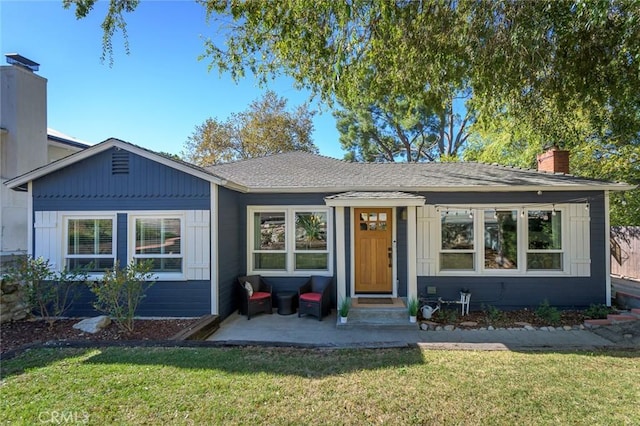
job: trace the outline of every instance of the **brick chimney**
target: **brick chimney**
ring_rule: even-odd
[[[569,151],[559,149],[556,145],[544,153],[537,155],[537,159],[538,171],[569,174]]]

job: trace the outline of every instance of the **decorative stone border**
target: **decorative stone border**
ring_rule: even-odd
[[[419,328],[423,331],[452,331],[456,330],[467,331],[491,331],[496,330],[519,331],[550,331],[548,332],[562,331],[585,330],[586,328],[583,324],[570,326],[568,325],[555,327],[553,326],[547,326],[535,327],[528,323],[515,323],[516,327],[496,327],[492,326],[482,327],[477,327],[477,322],[462,322],[459,326],[451,325],[441,325],[441,324],[429,321],[422,321]]]

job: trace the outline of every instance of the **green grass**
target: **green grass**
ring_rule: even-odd
[[[352,350],[325,351],[253,348],[109,348],[105,349],[37,349],[3,362],[0,389],[0,422],[22,424],[53,423],[52,416],[67,423],[110,424],[486,424],[632,424],[640,418],[640,356],[637,352],[543,353],[452,351],[422,351],[418,349]]]

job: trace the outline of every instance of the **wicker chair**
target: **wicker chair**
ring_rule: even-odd
[[[330,310],[330,286],[332,281],[332,277],[320,276],[313,276],[303,285],[298,289],[299,299],[298,318],[303,314],[315,316],[321,321],[323,317],[329,314]]]
[[[263,312],[272,314],[272,287],[264,282],[259,275],[254,275],[252,276],[242,276],[238,278],[238,282],[240,289],[240,300],[241,304],[239,314],[246,314],[249,321],[251,316]],[[247,283],[250,285],[251,289],[247,288]]]

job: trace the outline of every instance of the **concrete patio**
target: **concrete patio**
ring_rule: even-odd
[[[421,331],[416,324],[415,330],[407,329],[372,327],[337,328],[335,311],[320,321],[313,317],[290,315],[279,315],[274,311],[273,315],[264,314],[253,317],[250,321],[244,316],[235,313],[223,321],[219,330],[206,340],[233,345],[265,345],[328,348],[374,348],[416,346],[438,349],[495,350],[585,350],[620,347],[620,345],[586,330],[557,330],[551,331],[518,329],[514,330],[499,329],[495,330],[458,329],[451,331]]]

